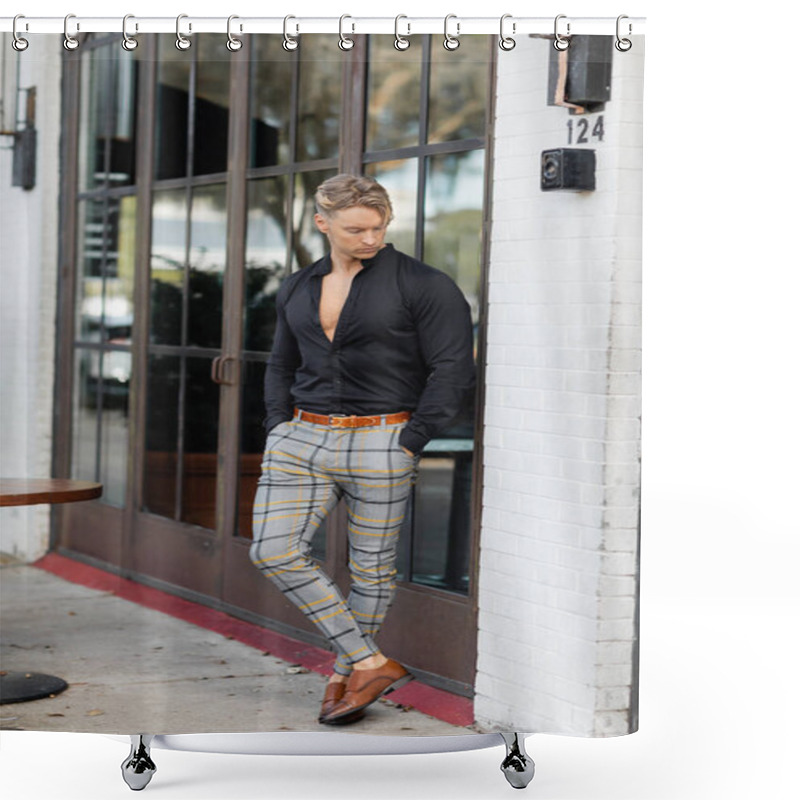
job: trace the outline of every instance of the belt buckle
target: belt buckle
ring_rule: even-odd
[[[329,416],[329,424],[333,427],[340,427],[344,425],[344,420],[349,419],[349,415],[339,414],[333,414]]]

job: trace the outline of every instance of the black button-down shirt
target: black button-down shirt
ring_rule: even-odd
[[[400,252],[388,244],[373,258],[362,261],[363,268],[354,277],[331,342],[322,328],[319,313],[322,279],[332,268],[330,254],[287,278],[277,294],[277,328],[265,378],[266,430],[292,417],[293,406],[319,414],[372,415],[404,411],[413,412],[398,442],[416,454],[455,418],[474,386],[473,333],[469,306],[459,288],[448,275]]]

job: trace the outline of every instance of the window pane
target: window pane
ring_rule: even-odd
[[[422,47],[417,44],[417,53],[396,51],[393,38],[384,36],[371,36],[369,42],[368,88],[366,142],[366,149],[370,151],[411,146],[419,143],[420,112],[421,62],[419,56]]]
[[[152,210],[151,282],[150,337],[151,344],[181,345],[184,283],[184,267],[186,260],[186,244],[187,206],[185,189],[154,192]]]
[[[457,282],[472,308],[473,321],[477,323],[479,302],[484,161],[484,150],[428,158],[425,203],[424,260],[449,274]]]
[[[291,157],[290,146],[290,121],[291,99],[295,56],[282,48],[282,37],[270,36],[257,36],[253,42],[253,59],[251,63],[250,136],[250,151],[249,166],[262,167],[288,163]]]
[[[216,501],[217,456],[219,403],[219,385],[211,380],[210,373],[212,360],[208,358],[186,358],[186,379],[184,417],[183,486],[180,520],[211,529],[216,527],[215,513]]]
[[[74,389],[72,407],[72,434],[71,475],[72,479],[95,481],[97,477],[97,435],[98,381],[100,352],[78,349],[75,354],[74,367]]]
[[[83,201],[78,204],[78,245],[77,264],[78,270],[76,292],[76,338],[85,341],[99,342],[103,311],[103,264],[106,247],[105,207],[107,201],[101,198]]]
[[[181,361],[179,357],[154,355],[148,359],[145,459],[143,475],[143,495],[142,510],[172,519],[175,515],[178,480],[178,428],[181,373]]]
[[[197,175],[225,172],[227,168],[229,102],[230,98],[230,52],[227,48],[225,37],[205,35],[197,37],[197,77],[194,128],[194,149],[193,172]]]
[[[221,345],[223,279],[226,260],[227,213],[226,204],[226,188],[224,184],[196,188],[193,193],[190,228],[191,240],[189,255],[189,299],[187,345],[192,346],[217,347]]]
[[[428,142],[436,143],[473,138],[483,138],[486,134],[486,110],[488,94],[488,65],[490,59],[486,35],[462,37],[461,47],[454,51],[447,51],[440,47],[432,47],[430,88]]]
[[[339,140],[342,86],[342,52],[338,47],[338,39],[329,35],[304,35],[299,50],[300,62],[300,78],[298,119],[297,162],[337,157],[339,152]]]
[[[387,241],[392,243],[395,248],[411,256],[415,256],[417,205],[418,159],[408,159],[370,164],[365,171],[385,187],[389,194],[392,204],[394,216],[387,233]]]
[[[158,51],[159,55],[156,94],[155,171],[156,179],[166,179],[186,176],[188,167],[189,94],[193,61],[192,53],[179,52],[174,45],[175,37],[167,34],[159,35]]]
[[[413,582],[461,593],[468,592],[470,552],[470,507],[472,460],[472,439],[433,440],[431,451],[426,448],[426,456],[422,459],[414,496]],[[458,447],[463,444],[464,452],[436,452],[434,448]]]
[[[135,118],[138,63],[137,54],[130,54],[110,44],[87,52],[82,61],[81,110],[79,160],[79,183],[81,191],[91,189],[107,183],[112,186],[129,185],[135,182]]]
[[[248,210],[245,264],[246,269],[245,288],[244,349],[267,352],[271,349],[276,321],[275,296],[286,271],[286,237],[287,177],[251,181],[248,186]]]
[[[76,336],[79,340],[96,342],[122,339],[129,344],[134,311],[133,296],[134,274],[136,197],[88,200],[79,203],[78,218],[79,231],[78,260],[81,270],[78,276],[76,296]]]
[[[314,222],[315,207],[314,196],[319,185],[328,178],[337,174],[335,169],[324,171],[300,173],[296,175],[293,217],[292,253],[293,269],[305,267],[324,256],[328,249],[327,239],[317,228]]]
[[[100,479],[103,484],[102,502],[124,508],[127,482],[127,465],[129,422],[129,394],[131,370],[131,353],[109,349],[102,354],[102,399]]]

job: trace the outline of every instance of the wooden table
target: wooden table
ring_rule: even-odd
[[[50,503],[63,503],[80,501],[98,498],[102,493],[102,484],[86,481],[81,481],[66,479],[32,479],[0,478],[0,506],[17,506]]]
[[[67,503],[98,498],[102,493],[102,484],[93,482],[64,479],[26,479],[0,478],[0,506],[17,506],[41,504]],[[28,672],[4,672],[0,673],[0,704],[30,701],[54,695],[63,691],[68,685],[63,679],[42,673]]]

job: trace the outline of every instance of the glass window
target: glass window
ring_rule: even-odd
[[[134,313],[133,293],[134,279],[136,198],[129,196],[91,199],[79,203],[79,229],[78,262],[81,268],[78,278],[76,297],[76,335],[79,340],[94,342],[117,340],[116,344],[129,343]]]
[[[428,143],[448,142],[485,136],[488,89],[488,61],[487,36],[469,36],[463,38],[460,47],[454,51],[447,51],[441,47],[433,47],[431,59]]]
[[[180,404],[181,358],[174,356],[151,355],[148,362],[146,427],[145,440],[145,461],[143,473],[143,510],[165,517],[175,517],[178,492],[178,424]]]
[[[484,168],[484,150],[474,150],[463,153],[428,157],[425,199],[424,260],[449,274],[459,286],[470,304],[473,315],[473,321],[477,323],[479,305]]]
[[[286,217],[288,180],[286,176],[251,181],[248,186],[248,209],[245,266],[244,350],[267,352],[271,349],[276,321],[275,297],[286,272],[287,245],[286,238]]]
[[[185,397],[183,411],[182,491],[180,517],[182,521],[210,529],[216,528],[215,510],[216,506],[217,459],[219,404],[219,385],[211,380],[211,358],[185,358]]]
[[[192,195],[188,279],[188,320],[186,344],[190,346],[220,348],[222,331],[222,305],[223,279],[226,261],[227,219],[226,188],[223,184],[195,188]]]
[[[150,340],[152,344],[180,345],[182,337],[183,302],[188,209],[186,189],[162,190],[153,192],[152,209],[152,232],[150,270]]]
[[[192,54],[178,51],[174,45],[174,36],[160,35],[158,48],[159,56],[156,81],[155,138],[155,179],[165,179],[186,177],[188,168],[189,114],[189,99],[193,61]]]
[[[114,186],[130,185],[135,182],[135,111],[138,65],[137,54],[127,53],[117,46],[110,44],[89,50],[83,62],[81,97],[81,113],[79,163],[79,189],[86,191],[105,185]]]
[[[328,249],[327,238],[318,230],[314,221],[316,211],[314,196],[319,185],[328,178],[337,174],[337,169],[332,170],[297,173],[295,181],[292,248],[293,269],[305,267],[323,257]]]
[[[250,131],[250,167],[267,167],[289,163],[291,159],[290,125],[292,92],[295,56],[282,48],[282,37],[268,36],[254,37],[251,67]]]
[[[396,249],[413,256],[416,250],[417,207],[418,197],[418,160],[417,158],[369,164],[365,172],[375,179],[387,189],[392,203],[394,217],[387,231],[387,241],[392,243]]]
[[[99,403],[99,389],[98,382],[100,359],[100,351],[79,349],[75,352],[74,369],[74,392],[72,406],[72,436],[71,475],[74,479],[95,481],[97,474],[97,450],[98,430],[97,410]]]
[[[131,368],[131,355],[129,351],[107,350],[101,353],[101,388],[102,406],[99,480],[103,485],[103,502],[120,507],[125,506],[125,496],[127,485],[127,462],[129,427],[129,403]]]
[[[230,53],[226,46],[224,37],[207,35],[198,37],[196,48],[197,69],[194,116],[193,175],[200,175],[227,172],[230,86]]]
[[[311,161],[338,157],[339,143],[342,91],[342,52],[339,48],[337,39],[328,35],[305,35],[298,50],[300,61],[300,76],[297,123],[297,161]]]
[[[384,36],[371,36],[369,46],[370,58],[368,76],[368,97],[366,135],[366,148],[371,151],[405,147],[417,144],[420,138],[420,98],[422,82],[422,63],[411,51],[400,52],[394,46],[394,38]]]

